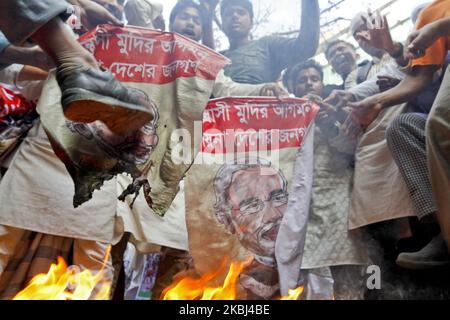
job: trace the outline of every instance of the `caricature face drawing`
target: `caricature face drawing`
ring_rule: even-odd
[[[271,258],[275,257],[275,244],[282,218],[287,206],[288,201],[287,182],[282,172],[267,165],[262,164],[250,165],[241,165],[225,165],[219,170],[214,183],[216,196],[215,213],[217,219],[232,233],[237,235],[242,246],[258,256]]]
[[[66,121],[66,125],[72,132],[77,133],[89,140],[94,140],[100,148],[105,151],[111,156],[137,165],[144,165],[148,160],[151,154],[158,144],[157,127],[158,127],[159,115],[156,105],[151,103],[152,110],[155,118],[149,123],[137,130],[126,135],[119,135],[110,130],[103,122],[97,121],[87,124]]]

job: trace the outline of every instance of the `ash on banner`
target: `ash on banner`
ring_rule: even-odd
[[[81,44],[95,56],[101,67],[113,73],[117,79],[128,86],[145,92],[154,107],[155,119],[136,133],[127,137],[116,136],[102,123],[98,121],[88,125],[70,122],[64,118],[60,102],[61,93],[53,76],[47,83],[38,106],[42,123],[57,155],[64,163],[75,184],[74,206],[77,207],[90,199],[95,189],[100,189],[104,182],[121,173],[128,173],[130,188],[124,188],[121,199],[138,193],[141,186],[145,187],[147,202],[154,212],[160,215],[164,215],[176,195],[179,183],[191,163],[186,161],[181,164],[175,164],[172,159],[170,144],[171,134],[178,129],[186,130],[193,136],[195,120],[201,121],[203,110],[209,100],[216,75],[229,60],[219,54],[181,35],[134,27],[116,27],[105,25],[99,27],[80,38]],[[191,147],[192,160],[196,152]]]
[[[292,237],[288,229],[297,224],[305,224],[308,214],[309,187],[303,185],[311,182],[293,180],[297,170],[301,171],[302,176],[312,177],[312,165],[301,167],[299,160],[311,162],[312,156],[312,126],[319,107],[302,99],[286,99],[281,101],[274,98],[224,98],[210,101],[204,113],[203,122],[203,137],[201,149],[185,180],[186,217],[189,237],[190,252],[193,258],[196,273],[201,274],[216,271],[225,259],[229,263],[254,259],[239,276],[238,299],[270,299],[280,296],[280,285],[279,266],[286,260],[292,261],[297,253],[290,249],[304,240],[304,231]],[[290,237],[290,243],[278,243],[287,240],[279,238],[282,232]],[[299,196],[304,203],[302,208],[298,208]],[[308,149],[303,148],[308,144]]]

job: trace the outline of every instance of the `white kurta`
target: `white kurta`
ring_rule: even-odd
[[[387,127],[397,116],[406,111],[406,105],[398,105],[383,111],[360,138],[355,153],[354,183],[349,214],[349,228],[353,229],[380,222],[416,215],[405,183],[387,145],[385,134]],[[363,83],[349,90],[359,101],[380,92],[377,83],[377,76],[385,75],[402,80],[405,76],[393,62],[387,62],[377,75]]]

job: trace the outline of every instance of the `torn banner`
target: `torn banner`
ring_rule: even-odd
[[[238,299],[271,299],[280,295],[280,280],[285,277],[279,272],[279,266],[287,266],[296,259],[297,252],[291,248],[298,248],[306,230],[301,229],[307,221],[311,181],[292,180],[297,171],[301,168],[301,176],[312,178],[312,124],[319,107],[301,99],[288,99],[281,101],[274,98],[227,98],[210,101],[204,113],[202,146],[194,164],[188,172],[185,181],[186,216],[189,238],[190,252],[193,258],[196,273],[203,274],[216,270],[225,258],[229,262],[246,260],[253,256],[253,261],[239,277]],[[281,237],[284,243],[275,245]],[[310,165],[301,166],[304,161]],[[297,273],[301,270],[298,264]]]
[[[155,119],[141,130],[139,137],[115,137],[100,121],[87,125],[70,122],[64,118],[60,102],[61,93],[53,76],[45,87],[38,108],[43,125],[57,155],[63,161],[75,184],[74,207],[78,206],[90,199],[95,189],[99,189],[105,181],[120,173],[129,173],[136,179],[142,171],[147,172],[151,192],[147,185],[146,191],[150,192],[147,198],[154,212],[160,215],[164,215],[177,193],[178,185],[190,163],[174,164],[172,160],[170,141],[172,133],[178,129],[187,130],[193,137],[194,121],[201,121],[203,111],[210,97],[214,80],[218,73],[228,61],[225,57],[181,35],[134,27],[123,28],[103,25],[80,38],[81,44],[95,56],[101,67],[113,73],[117,79],[128,86],[144,91],[153,103],[156,115]],[[192,161],[195,153],[192,145]],[[141,143],[133,145],[139,138]]]

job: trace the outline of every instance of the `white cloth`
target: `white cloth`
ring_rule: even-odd
[[[311,125],[303,141],[303,145],[298,154],[296,161],[294,174],[292,182],[292,191],[289,200],[288,207],[285,212],[279,231],[276,242],[275,252],[279,277],[281,296],[287,296],[289,290],[298,288],[300,281],[300,270],[302,263],[308,221],[313,179],[313,165],[314,125]]]
[[[354,229],[378,222],[396,219],[415,215],[406,185],[387,145],[385,134],[388,125],[400,114],[406,112],[406,105],[401,105],[384,110],[359,138],[355,152],[355,165],[352,196],[349,217],[349,229]],[[405,76],[393,60],[380,60],[384,65],[378,73],[373,75],[366,81],[350,89],[349,92],[353,93],[358,101],[379,93],[380,89],[376,83],[378,76],[388,76],[402,80]]]
[[[372,123],[361,137],[355,155],[355,168],[354,183],[349,218],[349,228],[354,229],[374,223],[412,216],[416,216],[408,190],[405,183],[388,147],[385,135],[386,130],[389,124],[399,115],[407,110],[407,105],[400,105],[382,111],[376,120]]]
[[[372,72],[369,73],[368,80],[362,83],[352,87],[350,87],[348,91],[355,95],[357,101],[362,100],[370,96],[380,93],[380,89],[376,82],[378,81],[378,76],[385,76],[390,77],[401,80],[405,78],[406,76],[399,68],[395,61],[391,60],[385,63],[381,69],[377,68],[379,72],[372,74]],[[372,69],[375,67],[373,65]]]
[[[19,72],[20,73],[24,66],[19,64],[13,64],[1,70],[0,71],[0,81],[2,84],[6,84],[6,87],[11,90],[20,94],[28,100],[33,101],[37,101],[39,98],[45,81],[18,81]]]
[[[252,84],[244,84],[235,82],[229,77],[225,75],[222,69],[217,76],[213,89],[212,95],[216,98],[226,97],[251,96],[259,96],[262,88],[265,84],[254,85]]]

